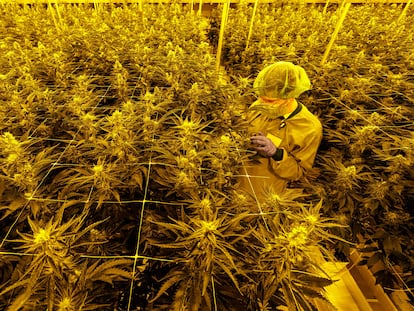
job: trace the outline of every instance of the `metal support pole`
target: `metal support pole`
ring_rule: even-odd
[[[327,11],[328,5],[329,7],[330,0],[326,0],[326,2],[323,10],[323,14],[325,15]]]
[[[203,0],[200,0],[199,5],[198,14],[197,12],[198,16],[200,16],[202,15],[202,12]]]
[[[407,12],[410,5],[412,1],[413,0],[408,0],[404,8],[397,21],[398,22],[399,22],[406,16],[406,12]]]
[[[220,70],[221,58],[222,50],[224,39],[225,28],[229,10],[230,6],[230,0],[227,0],[227,1],[223,6],[221,24],[220,28],[220,32],[217,50],[216,61],[216,71],[219,72]]]
[[[246,46],[245,50],[247,50],[249,45],[249,42],[251,38],[254,22],[255,17],[259,0],[255,0],[255,2],[254,6],[251,20],[250,25],[248,36],[246,44]]]
[[[349,9],[351,5],[351,3],[347,3],[342,11],[341,16],[339,20],[336,25],[335,29],[333,33],[329,43],[326,49],[322,59],[321,64],[322,66],[326,61],[327,59],[334,42],[335,42],[337,36],[345,18]]]

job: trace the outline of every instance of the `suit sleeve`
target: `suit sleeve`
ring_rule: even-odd
[[[319,126],[307,132],[307,136],[302,133],[295,133],[298,135],[303,135],[300,140],[294,142],[288,146],[281,145],[279,148],[283,150],[283,156],[279,162],[273,158],[269,158],[270,163],[269,164],[271,169],[275,175],[288,180],[300,180],[306,173],[306,172],[312,168],[316,155],[319,146],[322,138],[322,130],[321,126]]]

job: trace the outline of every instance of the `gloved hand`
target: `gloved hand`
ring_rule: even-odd
[[[252,144],[253,144],[252,148],[256,151],[262,156],[265,157],[269,157],[273,156],[276,152],[277,148],[270,139],[263,135],[263,133],[259,132],[258,134],[251,137],[250,139]]]

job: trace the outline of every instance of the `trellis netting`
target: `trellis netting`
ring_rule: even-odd
[[[337,4],[257,4],[254,23],[250,22],[255,5],[241,4],[230,6],[222,39],[222,55],[218,71],[216,53],[222,16],[221,5],[208,16],[193,11],[191,4],[59,4],[27,5],[1,4],[0,29],[0,222],[0,307],[6,310],[183,310],[261,310],[283,306],[309,311],[325,298],[323,288],[333,281],[320,271],[315,253],[321,252],[329,260],[344,260],[351,246],[367,252],[366,264],[378,267],[377,279],[388,291],[404,289],[411,296],[412,278],[412,223],[413,109],[412,7],[402,15],[405,5],[350,5],[325,62],[321,61],[344,8]],[[242,160],[250,156],[245,110],[255,98],[252,83],[259,70],[277,60],[291,61],[306,68],[313,87],[299,99],[322,120],[325,135],[310,180],[294,184],[285,194],[270,193],[267,202],[261,205],[237,188]]]

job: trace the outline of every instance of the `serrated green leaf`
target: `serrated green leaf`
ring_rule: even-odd
[[[368,259],[367,264],[367,266],[370,268],[374,266],[377,263],[382,260],[383,260],[383,255],[380,253],[378,252],[374,254]]]
[[[369,246],[370,247],[359,248],[358,251],[364,253],[368,253],[378,251],[378,248],[377,247]]]
[[[141,172],[140,172],[133,174],[131,177],[132,181],[137,185],[138,185],[140,190],[143,190],[143,176]]]
[[[294,275],[295,281],[300,281],[300,284],[316,287],[322,288],[331,285],[334,281],[330,279],[326,278],[316,275],[304,272],[300,272],[298,273],[295,271]]]
[[[387,255],[389,255],[394,252],[397,253],[401,254],[402,252],[402,250],[399,237],[388,235],[383,241],[383,248]]]
[[[25,291],[16,297],[13,302],[7,309],[7,311],[19,311],[30,298],[32,294],[32,288],[26,288]]]
[[[14,283],[11,285],[7,287],[1,292],[0,291],[0,296],[2,296],[7,293],[20,287],[26,287],[26,285],[30,283],[30,279],[25,279]]]
[[[168,278],[162,285],[158,291],[155,297],[149,300],[150,303],[152,303],[158,299],[160,297],[172,286],[183,281],[187,277],[183,274],[185,273],[177,273],[179,274],[175,274]]]

